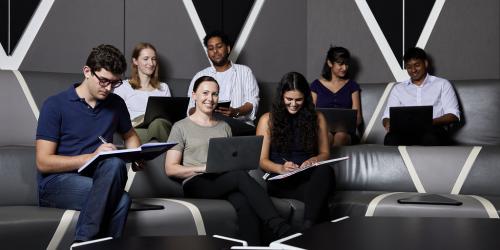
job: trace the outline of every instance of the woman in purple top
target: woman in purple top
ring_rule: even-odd
[[[361,123],[362,118],[361,111],[360,92],[361,90],[358,84],[354,81],[349,79],[347,74],[348,72],[350,58],[350,54],[348,50],[342,47],[330,47],[327,53],[326,59],[323,68],[321,77],[312,82],[311,87],[313,101],[317,108],[338,108],[357,109],[357,126]],[[348,145],[351,144],[353,139],[357,135],[352,135],[346,132],[338,131],[331,131],[329,135],[330,142],[334,146]]]

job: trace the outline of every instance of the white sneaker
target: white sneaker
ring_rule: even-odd
[[[80,246],[84,245],[93,244],[99,242],[114,239],[111,237],[106,237],[104,238],[96,239],[88,241],[81,242],[77,242],[73,243],[70,247],[70,250],[72,250]]]

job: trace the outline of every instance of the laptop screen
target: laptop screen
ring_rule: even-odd
[[[397,133],[414,133],[420,131],[427,131],[432,129],[433,110],[433,106],[404,106],[400,107],[390,107],[390,131]]]

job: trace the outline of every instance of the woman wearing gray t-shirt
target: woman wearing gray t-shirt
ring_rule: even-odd
[[[238,217],[239,231],[241,238],[245,240],[252,245],[257,245],[261,244],[259,227],[261,222],[273,231],[272,238],[280,238],[291,233],[291,228],[278,214],[273,204],[263,188],[245,171],[233,171],[222,173],[205,173],[209,139],[216,137],[231,137],[231,128],[223,121],[217,120],[213,115],[218,99],[219,86],[215,79],[209,76],[202,76],[195,81],[192,96],[195,101],[195,112],[188,117],[174,124],[168,140],[179,144],[166,152],[165,171],[168,176],[175,177],[183,180],[183,189],[186,197],[197,198],[226,199],[235,207]]]

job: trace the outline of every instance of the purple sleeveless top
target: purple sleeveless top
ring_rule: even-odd
[[[352,93],[357,91],[361,91],[359,84],[352,80],[350,80],[339,90],[335,94],[326,87],[317,79],[312,82],[310,87],[312,91],[317,94],[316,107],[319,108],[352,108]]]

